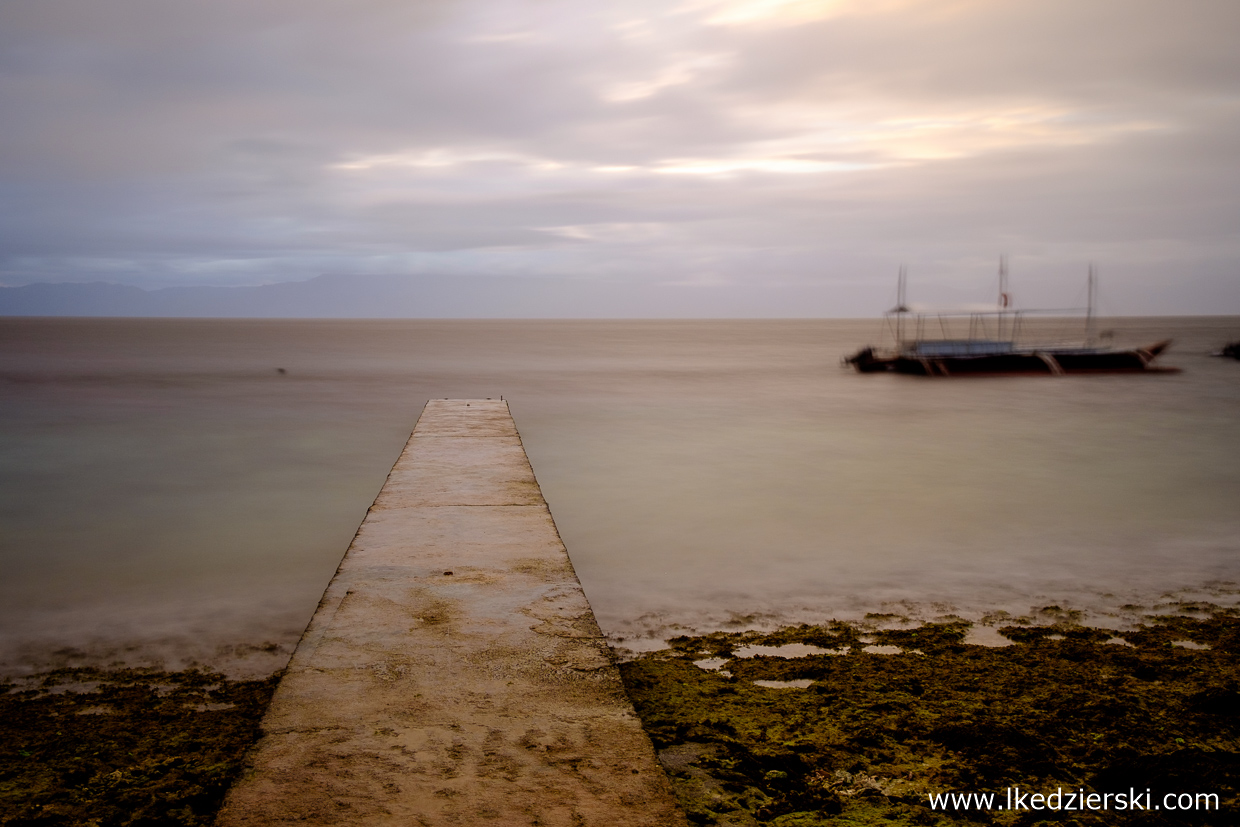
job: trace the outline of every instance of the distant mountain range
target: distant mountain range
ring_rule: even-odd
[[[524,315],[524,311],[547,314],[566,302],[557,300],[546,279],[528,279],[367,276],[322,276],[305,281],[241,287],[172,287],[150,290],[112,283],[45,283],[0,289],[0,315],[49,316],[234,317],[282,318],[297,317],[344,317],[348,318],[401,317],[466,317]],[[567,284],[555,284],[556,289],[572,288]]]
[[[170,287],[151,290],[110,283],[43,283],[0,288],[0,316],[237,317],[266,318],[642,318],[800,317],[830,315],[823,285],[712,285],[602,282],[586,279],[474,276],[355,276],[325,275],[303,281],[244,287]]]

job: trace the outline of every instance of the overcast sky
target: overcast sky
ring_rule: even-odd
[[[899,264],[909,265],[911,299],[942,303],[991,299],[998,255],[1009,254],[1016,297],[1024,306],[1068,305],[1081,297],[1088,262],[1100,266],[1104,310],[1122,313],[1240,313],[1240,1],[1212,0],[220,0],[0,0],[0,284],[99,280],[140,286],[265,284],[331,274],[455,274],[696,285],[704,291],[814,295],[814,306],[787,306],[795,316],[875,315],[888,305]]]

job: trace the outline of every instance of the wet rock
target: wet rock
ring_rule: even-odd
[[[276,678],[258,681],[231,681],[221,675],[195,671],[165,672],[129,669],[64,669],[0,687],[0,812],[0,823],[11,825],[210,825],[227,789],[240,770],[244,754],[257,738],[258,724],[274,689]],[[82,714],[105,709],[107,714]]]
[[[932,809],[928,795],[950,792],[1004,793],[1005,789],[1114,791],[1131,786],[1159,793],[1218,793],[1220,807],[1212,812],[1079,812],[1056,814],[1052,822],[1078,825],[1229,824],[1240,799],[1240,619],[1235,610],[1196,604],[1182,614],[1149,616],[1136,628],[1118,631],[1082,626],[1073,610],[1051,605],[1037,612],[1040,622],[1000,629],[1015,644],[998,648],[963,643],[970,626],[962,620],[880,632],[842,624],[678,638],[670,649],[645,655],[621,666],[626,685],[645,727],[666,756],[693,744],[692,771],[672,772],[672,782],[695,823],[797,825],[842,824],[973,824],[1034,825],[1048,813]],[[743,648],[780,646],[799,642],[848,653],[738,657]],[[810,690],[766,690],[752,681],[813,679]],[[706,671],[692,664],[705,653],[728,660],[724,670]],[[702,797],[709,788],[728,796],[727,807]],[[867,643],[897,647],[891,655],[862,649]],[[1176,641],[1191,641],[1206,648],[1186,649]]]

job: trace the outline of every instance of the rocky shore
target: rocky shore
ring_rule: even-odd
[[[962,620],[900,625],[898,617],[874,616],[867,621],[676,638],[668,648],[621,664],[626,687],[692,824],[789,826],[898,824],[1233,825],[1240,802],[1240,612],[1207,604],[1187,604],[1121,632],[1079,624],[1074,614],[1051,606],[1028,618],[991,618],[986,627],[1003,646],[974,645],[978,628]],[[0,825],[210,825],[228,787],[240,771],[279,676],[245,682],[202,671],[65,669],[0,685]],[[1027,795],[1077,792],[1082,805],[1057,811],[1012,805],[1011,789]],[[1139,808],[1088,809],[1082,796],[1137,792]],[[933,805],[931,795],[994,794],[993,807]],[[1183,810],[1154,809],[1166,794],[1215,795]]]
[[[892,618],[875,617],[872,623],[804,626],[767,633],[723,633],[673,639],[671,648],[639,657],[621,667],[628,690],[692,823],[708,825],[826,825],[925,824],[1234,825],[1240,782],[1240,616],[1212,605],[1184,605],[1175,616],[1150,616],[1136,628],[1121,632],[1078,625],[1070,612],[1047,606],[1040,617],[999,619],[993,626],[1010,646],[966,645],[970,624],[962,621],[923,624],[912,628],[883,628]],[[951,793],[995,795],[992,807],[944,802],[935,807],[930,797]],[[1059,789],[1076,797],[1055,799],[1060,810],[1036,809],[1021,794],[1052,794]],[[1193,802],[1191,809],[1169,810],[1159,804],[1167,793],[1171,804]],[[1138,792],[1134,807],[1115,796]],[[1086,799],[1089,793],[1112,794],[1110,799]],[[1106,811],[1085,806],[1108,800]]]
[[[258,725],[278,679],[240,681],[198,670],[171,672],[149,670],[80,668],[60,670],[0,685],[0,823],[10,827],[44,825],[94,825],[104,827],[127,825],[211,825],[228,787],[240,772],[247,748],[257,739]]]

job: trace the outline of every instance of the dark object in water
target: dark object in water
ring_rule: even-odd
[[[914,340],[886,353],[878,353],[870,346],[844,359],[860,372],[876,372],[886,370],[912,375],[937,376],[995,374],[1030,374],[1061,375],[1070,373],[1172,371],[1176,369],[1160,368],[1149,364],[1170,345],[1169,339],[1141,348],[1124,349],[1061,346],[1023,347],[1009,341],[979,340]]]
[[[867,346],[856,353],[843,359],[844,364],[852,365],[859,372],[865,373],[886,371],[890,369],[890,357],[876,354],[875,349],[871,346]]]
[[[1221,350],[1211,355],[1240,360],[1240,340],[1228,343]]]
[[[901,267],[897,305],[885,314],[886,325],[894,336],[895,346],[882,350],[869,345],[842,360],[862,373],[889,371],[913,375],[934,376],[1016,374],[1064,375],[1070,373],[1175,372],[1179,369],[1158,367],[1151,364],[1172,342],[1168,339],[1144,347],[1120,348],[1095,345],[1094,312],[1095,275],[1091,265],[1089,280],[1089,306],[1086,311],[1084,341],[1077,344],[1058,342],[1027,343],[1019,340],[1026,311],[1009,309],[1010,299],[1006,283],[1006,260],[1000,264],[1000,290],[997,310],[987,311],[916,313],[905,302],[906,273]],[[925,333],[929,321],[942,332],[942,338],[928,338]],[[958,331],[967,323],[967,335],[951,334],[953,328]],[[907,338],[904,331],[911,325],[913,334]]]

